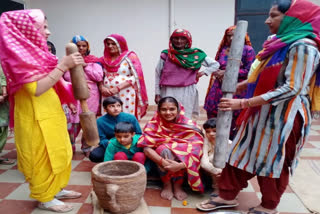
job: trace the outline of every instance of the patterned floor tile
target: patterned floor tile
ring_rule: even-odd
[[[199,211],[195,208],[178,208],[175,207],[171,208],[171,214],[203,214],[203,212]]]
[[[161,207],[149,206],[149,210],[151,214],[171,214],[171,207]]]
[[[281,200],[277,208],[278,211],[281,212],[287,212],[292,214],[301,213],[308,213],[308,211],[304,206],[298,197],[293,193],[284,193],[281,198]],[[261,197],[261,193],[256,193],[259,195],[259,199]]]
[[[72,166],[72,170],[74,170],[74,168],[75,168],[83,161],[79,160],[72,160],[71,162]]]
[[[239,206],[236,207],[235,210],[240,211],[247,211],[250,209],[248,208],[254,207],[260,204],[260,201],[256,193],[254,192],[240,192],[237,199],[239,203]]]
[[[74,168],[74,171],[90,172],[91,172],[92,168],[97,164],[90,161],[82,161],[78,166]]]
[[[168,207],[172,206],[171,205],[171,201],[166,200],[161,198],[160,195],[160,189],[151,189],[147,188],[144,195],[144,198],[148,206]]]
[[[11,150],[7,150],[3,149],[0,154],[0,158],[1,157],[10,152],[11,152]]]
[[[316,148],[315,149],[309,148],[303,148],[300,154],[300,157],[320,157],[320,149]]]
[[[91,190],[91,191],[86,199],[84,203],[90,203],[91,205],[92,200],[91,196],[91,192],[94,190]]]
[[[5,198],[18,187],[22,184],[18,183],[0,183],[0,190],[1,188],[0,195],[0,199],[4,199]]]
[[[3,149],[6,150],[11,150],[15,149],[15,144],[13,143],[6,143]]]
[[[71,178],[69,182],[69,185],[90,185],[91,183],[91,173],[89,172],[78,172],[72,171],[71,174]]]
[[[28,183],[24,183],[22,184],[9,194],[6,198],[6,199],[17,200],[24,200],[26,201],[31,200],[35,200],[29,197],[30,193],[29,185]]]
[[[241,191],[243,192],[255,192],[255,189],[254,189],[252,184],[249,180],[248,185],[249,186]]]
[[[317,148],[311,143],[313,142],[307,142],[304,146],[303,148],[306,149],[304,148],[308,148],[312,149]]]
[[[315,148],[320,149],[320,141],[318,142],[319,141],[314,142],[316,141],[312,142],[307,143],[310,144],[314,147],[312,148]]]
[[[1,156],[9,159],[15,159],[16,160],[17,159],[17,155],[16,150],[13,150],[9,152],[4,155]]]
[[[7,171],[2,173],[0,177],[0,182],[17,183],[24,183],[25,181],[23,174],[21,173],[17,170],[7,170]]]
[[[0,164],[0,169],[3,170],[14,169],[14,168],[16,165],[16,163],[10,165],[6,165]],[[15,161],[15,159],[10,159],[13,160]]]
[[[82,205],[77,214],[93,214],[93,208],[92,204],[86,203]]]
[[[13,200],[2,200],[0,203],[0,213],[15,214],[31,214],[38,204],[39,203],[35,201],[31,201]]]
[[[179,201],[175,199],[172,200],[172,204],[171,207],[176,208],[195,208],[197,204],[209,198],[209,193],[203,194],[202,194],[195,192],[191,192],[191,190],[186,192],[188,193],[188,198],[186,200],[188,205],[184,206],[182,201]]]
[[[308,141],[318,141],[319,143],[320,139],[320,135],[311,135],[308,137]]]

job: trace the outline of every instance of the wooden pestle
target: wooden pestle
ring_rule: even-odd
[[[244,46],[245,36],[247,31],[248,21],[239,20],[236,27],[232,41],[225,72],[221,89],[223,93],[223,98],[232,98],[234,93],[236,90],[237,83],[240,64]],[[224,111],[218,110],[217,121],[217,125],[216,129],[217,131],[213,165],[218,168],[223,169],[227,160],[228,152],[228,146],[229,136],[232,118],[232,111]]]
[[[87,145],[93,146],[98,145],[99,141],[99,136],[97,126],[95,113],[91,112],[88,108],[87,102],[86,101],[89,97],[89,91],[85,77],[82,64],[70,69],[72,86],[74,95],[75,98],[80,101],[82,112],[79,116],[80,116],[80,122],[83,132],[83,136],[86,141]],[[66,54],[69,55],[78,51],[77,46],[73,43],[68,43],[66,46]]]

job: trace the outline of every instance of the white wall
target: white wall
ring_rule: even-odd
[[[97,56],[102,56],[103,52],[103,41],[106,36],[113,33],[117,33],[123,35],[127,40],[129,48],[137,53],[142,63],[150,104],[154,104],[154,69],[159,58],[160,52],[164,49],[168,48],[169,22],[169,0],[25,0],[26,4],[26,8],[39,8],[43,10],[48,18],[50,30],[52,34],[48,39],[56,44],[57,54],[60,58],[64,53],[64,46],[74,35],[79,34],[84,36],[89,40],[91,48],[91,53]],[[184,28],[189,29],[193,37],[193,45],[206,51],[208,55],[214,57],[218,46],[226,28],[233,24],[234,18],[234,0],[174,0],[175,10],[175,28]],[[205,77],[198,82],[198,87],[200,95],[200,105],[203,105],[204,99],[208,84],[209,78]]]

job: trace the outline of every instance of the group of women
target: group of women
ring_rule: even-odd
[[[103,57],[99,58],[93,55],[90,55],[90,46],[88,40],[84,37],[80,35],[74,36],[71,41],[76,44],[80,53],[85,61],[84,72],[87,83],[89,88],[90,96],[87,100],[89,110],[93,112],[98,116],[105,113],[101,104],[104,98],[111,96],[118,96],[121,100],[123,104],[123,112],[133,114],[139,121],[146,113],[148,105],[148,100],[144,78],[141,64],[138,57],[133,51],[129,51],[126,40],[123,36],[116,34],[111,34],[104,41],[105,48]],[[75,152],[75,141],[81,129],[79,117],[79,113],[81,113],[80,103],[75,101],[75,102],[64,105],[64,109],[68,120],[68,129],[73,150]],[[81,149],[87,157],[91,149],[82,137],[81,142],[82,144]],[[63,77],[67,82],[71,83],[71,77],[69,72],[66,72]],[[52,43],[48,46],[55,47]],[[53,51],[55,48],[51,48]]]
[[[227,29],[216,56],[216,61],[207,56],[201,49],[191,47],[192,43],[191,35],[187,30],[178,29],[172,35],[169,42],[169,49],[163,51],[156,69],[156,92],[155,101],[159,106],[152,119],[148,122],[138,143],[138,147],[143,147],[146,156],[158,166],[160,176],[164,186],[161,194],[162,198],[184,200],[188,195],[181,189],[185,174],[192,190],[203,192],[204,188],[199,173],[204,135],[191,118],[197,116],[198,93],[196,87],[197,80],[204,75],[212,75],[206,98],[205,108],[209,117],[216,117],[217,108],[224,111],[244,109],[233,114],[238,119],[231,131],[233,141],[226,167],[222,172],[219,184],[219,195],[212,194],[209,199],[197,205],[198,209],[206,211],[238,205],[236,197],[241,189],[246,188],[248,179],[257,175],[262,195],[262,201],[260,205],[249,210],[248,213],[264,214],[277,213],[276,208],[288,183],[289,172],[297,165],[297,157],[305,142],[311,126],[311,111],[319,113],[320,74],[316,69],[319,61],[320,33],[320,8],[306,0],[278,0],[273,4],[266,22],[273,35],[265,42],[248,79],[247,76],[254,57],[254,52],[247,36],[245,43],[238,80],[242,88],[247,88],[245,99],[243,90],[232,99],[221,98],[220,90],[232,38],[234,27]],[[71,40],[78,45],[79,52],[61,58],[59,64],[56,57],[48,51],[46,40],[50,34],[45,16],[41,10],[24,10],[3,13],[0,20],[0,56],[3,69],[7,79],[10,104],[10,125],[14,127],[19,169],[25,176],[30,185],[30,197],[39,201],[39,208],[57,212],[68,212],[73,208],[59,199],[81,197],[80,193],[63,189],[67,185],[71,171],[72,148],[67,130],[67,121],[61,106],[67,104],[71,114],[78,114],[80,110],[72,95],[70,84],[66,83],[62,77],[68,78],[67,71],[77,65],[83,65],[93,101],[89,101],[91,110],[99,114],[100,92],[103,97],[118,95],[123,103],[123,111],[133,114],[140,120],[146,112],[148,101],[141,65],[136,54],[128,49],[125,39],[121,35],[113,34],[104,39],[104,57],[98,58],[91,55],[88,41],[78,35]],[[76,134],[79,128],[77,118],[69,123]],[[208,67],[202,72],[198,71],[202,65]],[[83,150],[87,148],[84,141]]]

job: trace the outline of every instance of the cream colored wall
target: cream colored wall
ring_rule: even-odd
[[[320,0],[309,0],[312,2],[318,5],[320,5]]]
[[[150,104],[154,104],[154,69],[159,58],[160,52],[168,47],[169,23],[169,0],[25,0],[27,8],[39,8],[43,10],[48,17],[49,27],[52,33],[49,39],[55,43],[57,50],[57,54],[60,58],[64,53],[64,45],[76,34],[84,35],[90,42],[92,53],[97,56],[102,56],[104,47],[102,42],[105,37],[112,33],[118,33],[123,35],[127,40],[129,49],[136,51],[141,60],[144,72]],[[186,28],[192,33],[194,46],[198,47],[206,51],[208,55],[214,57],[219,43],[223,35],[224,29],[233,24],[234,18],[234,0],[201,0],[197,1],[191,0],[174,0],[175,10],[175,28]],[[200,97],[200,105],[203,105],[204,99],[209,79],[208,77],[200,80],[198,86]]]

